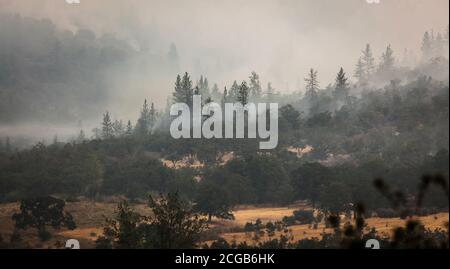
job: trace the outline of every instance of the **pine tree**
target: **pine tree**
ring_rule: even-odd
[[[203,100],[204,99],[206,99],[211,96],[210,95],[209,83],[206,77],[201,76],[199,81],[197,83],[197,87],[199,90],[199,94],[202,95]]]
[[[125,131],[125,135],[127,136],[131,136],[133,133],[133,128],[132,124],[130,120],[128,120],[127,125]]]
[[[81,129],[77,138],[77,142],[80,143],[84,142],[86,138],[85,133],[83,129]]]
[[[335,88],[333,94],[336,99],[340,101],[344,101],[347,100],[348,96],[349,86],[348,80],[344,71],[342,67],[341,67],[336,77],[335,86]]]
[[[379,68],[380,71],[387,72],[391,71],[394,66],[395,60],[395,59],[393,56],[393,50],[391,49],[391,45],[388,45],[385,52],[384,51],[381,57],[381,62]]]
[[[411,60],[410,54],[407,48],[406,47],[403,51],[402,59],[401,60],[400,64],[403,66],[410,66]]]
[[[173,71],[178,71],[179,69],[179,58],[178,54],[177,49],[174,43],[173,42],[170,46],[169,51],[167,55],[170,67],[171,67]]]
[[[234,81],[230,90],[228,94],[230,103],[231,102],[234,102],[238,100],[239,90],[240,88],[237,82],[238,81]]]
[[[222,98],[222,106],[223,108],[225,102],[226,104],[229,100],[229,97],[227,88],[225,87],[224,86],[224,90]]]
[[[182,84],[182,80],[180,75],[177,75],[177,76],[174,89],[173,95],[173,99],[175,103],[179,102],[183,102],[184,100],[184,94]]]
[[[199,80],[197,81],[196,88],[197,88],[201,89],[203,86],[203,75],[201,75]]]
[[[183,75],[182,79],[178,74],[175,84],[175,90],[173,94],[174,100],[174,102],[179,103],[183,103],[188,104],[189,107],[192,108],[192,99],[194,92],[194,90],[192,86],[192,82],[188,73],[187,72]]]
[[[257,99],[261,97],[261,88],[259,76],[256,72],[252,72],[249,78],[250,82],[250,84],[249,88],[251,97]]]
[[[434,42],[433,49],[433,55],[438,57],[443,55],[444,49],[444,39],[441,33],[438,33]]]
[[[116,120],[113,122],[113,126],[114,136],[119,137],[123,136],[125,132],[125,128],[123,123],[122,120]]]
[[[202,95],[205,95],[205,97],[209,97],[211,96],[209,84],[208,80],[205,76],[202,92]]]
[[[363,64],[364,70],[364,74],[366,78],[370,78],[375,68],[375,59],[374,59],[370,44],[367,44],[365,50],[362,51],[363,54],[361,59]]]
[[[215,101],[219,101],[221,99],[221,95],[219,91],[219,88],[217,84],[214,84],[211,92],[211,98]]]
[[[355,68],[354,77],[357,78],[359,83],[363,82],[365,80],[365,76],[364,65],[361,58],[359,58]]]
[[[243,105],[245,105],[248,103],[249,97],[249,87],[248,87],[246,82],[244,80],[239,88],[237,100],[239,102]]]
[[[152,119],[152,114],[151,110],[148,105],[147,99],[145,99],[144,102],[141,112],[140,116],[137,122],[135,132],[136,130],[137,135],[142,136],[148,135],[151,129]],[[153,106],[152,104],[152,109],[154,109]]]
[[[305,96],[306,96],[311,99],[313,99],[317,98],[318,91],[319,87],[318,76],[318,72],[312,68],[311,68],[307,78],[305,78],[306,86],[306,91]]]
[[[150,110],[149,120],[150,120],[149,124],[149,128],[152,129],[153,129],[157,118],[157,111],[156,111],[154,103],[152,102]]]
[[[266,98],[268,102],[272,102],[274,100],[275,90],[272,86],[271,82],[268,82],[267,88],[265,94]]]
[[[108,139],[112,138],[114,133],[113,128],[113,126],[109,112],[106,112],[103,117],[102,128],[102,138],[104,139]]]
[[[421,48],[423,55],[425,59],[429,59],[431,57],[432,51],[432,41],[430,35],[428,31],[426,31],[423,36],[422,40],[422,44]]]

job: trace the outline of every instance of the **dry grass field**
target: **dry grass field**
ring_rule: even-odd
[[[324,223],[318,225],[318,229],[313,229],[308,225],[296,225],[288,227],[290,231],[289,233],[290,237],[295,241],[308,238],[321,238],[323,233],[331,233],[333,229],[325,228]],[[366,220],[367,224],[366,230],[374,228],[382,235],[391,236],[392,230],[397,227],[404,226],[406,220],[402,220],[399,218],[369,218]],[[445,230],[445,223],[449,221],[449,213],[440,213],[419,218],[422,224],[427,228],[432,230],[440,228]],[[221,236],[228,241],[244,242],[245,241],[250,244],[257,243],[253,239],[252,233],[238,232],[236,233],[223,233]],[[267,236],[263,236],[258,240],[263,241],[269,238]],[[266,208],[265,211],[270,212],[270,208]],[[258,211],[265,210],[263,209],[258,209]]]
[[[72,214],[77,225],[77,229],[72,231],[66,230],[51,231],[53,236],[50,241],[43,243],[39,241],[34,230],[30,229],[21,233],[24,240],[30,247],[39,248],[54,248],[57,243],[62,243],[69,239],[73,238],[79,240],[82,248],[93,248],[95,239],[102,234],[102,226],[106,217],[111,217],[115,210],[117,203],[97,203],[85,201],[81,202],[67,203],[66,210]],[[213,226],[219,227],[224,233],[219,235],[229,241],[236,240],[237,242],[246,241],[249,243],[254,243],[250,235],[243,232],[225,232],[238,228],[242,229],[245,223],[261,219],[263,223],[270,221],[275,221],[280,220],[285,216],[291,215],[293,211],[301,208],[305,210],[305,205],[299,204],[290,207],[243,207],[239,208],[234,212],[235,220],[231,221],[216,220]],[[0,204],[0,233],[6,241],[14,229],[14,225],[11,219],[12,214],[19,210],[18,204]],[[297,225],[289,227],[292,237],[296,240],[315,237],[320,238],[322,233],[331,231],[322,224],[316,229],[312,229],[307,225]],[[367,221],[369,228],[374,227],[381,233],[389,235],[393,228],[403,225],[405,221],[398,218],[391,218],[387,219],[377,218],[369,218]],[[431,229],[440,228],[444,228],[444,224],[449,220],[449,213],[441,213],[419,218],[426,227]],[[149,215],[150,211],[145,204],[138,204],[133,206],[139,213]]]
[[[296,205],[291,207],[255,207],[239,208],[234,212],[235,220],[231,221],[234,224],[242,226],[249,222],[253,222],[259,218],[262,222],[276,221],[280,220],[285,216],[292,215],[293,211],[301,208],[305,210],[305,205]]]
[[[21,232],[23,240],[28,243],[31,247],[42,248],[52,248],[59,242],[64,242],[68,239],[77,239],[84,248],[94,248],[94,242],[98,236],[102,234],[102,228],[105,221],[105,217],[112,217],[118,204],[113,202],[109,203],[84,202],[67,203],[65,210],[72,214],[77,225],[77,229],[72,231],[63,229],[54,231],[50,229],[53,235],[52,239],[44,243],[40,242],[36,235],[36,230],[30,229]],[[14,229],[14,224],[10,217],[15,213],[19,211],[19,204],[15,203],[8,204],[0,204],[0,235],[2,235],[4,239],[8,240],[10,235]],[[149,215],[150,211],[145,204],[141,204],[133,206],[139,213]]]

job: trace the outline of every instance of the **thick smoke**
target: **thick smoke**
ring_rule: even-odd
[[[68,30],[75,33],[81,29],[89,29],[100,39],[107,34],[125,42],[131,55],[127,60],[115,62],[104,70],[104,87],[108,93],[104,101],[99,103],[92,117],[71,118],[71,126],[76,127],[83,123],[99,119],[99,111],[111,110],[115,116],[125,119],[135,119],[144,97],[154,102],[158,108],[163,108],[172,89],[176,74],[186,71],[195,79],[205,74],[211,83],[217,82],[220,87],[231,86],[233,80],[246,80],[252,70],[260,74],[263,86],[270,81],[277,90],[286,92],[304,89],[303,78],[311,66],[319,71],[319,80],[322,88],[332,82],[341,65],[349,74],[353,73],[355,63],[366,43],[371,43],[377,61],[387,44],[391,44],[399,61],[402,57],[404,50],[408,49],[411,64],[420,59],[420,46],[423,32],[429,30],[444,32],[448,24],[448,0],[382,0],[380,4],[369,4],[364,0],[334,1],[330,0],[230,1],[217,1],[195,0],[186,1],[164,0],[136,0],[122,1],[100,0],[81,0],[81,4],[71,5],[62,0],[0,0],[0,14],[18,13],[22,16],[49,20],[61,31]],[[178,56],[177,62],[167,67],[171,44],[175,44]]]

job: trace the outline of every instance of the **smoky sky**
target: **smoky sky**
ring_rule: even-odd
[[[232,0],[224,1],[190,0],[83,0],[77,5],[67,4],[65,0],[0,0],[0,11],[38,18],[49,18],[60,28],[75,31],[81,28],[92,29],[96,34],[111,33],[127,41],[138,49],[143,46],[157,54],[167,53],[171,43],[176,44],[180,59],[180,72],[188,71],[194,79],[203,74],[212,82],[217,82],[220,87],[230,86],[233,81],[247,79],[252,70],[260,74],[263,87],[270,81],[277,90],[284,92],[302,89],[305,75],[310,67],[319,70],[319,80],[322,87],[332,83],[337,72],[341,66],[351,75],[363,47],[368,43],[372,45],[377,61],[386,45],[391,44],[399,61],[406,48],[419,58],[420,43],[424,31],[444,32],[448,25],[449,0],[380,0],[380,4],[370,4],[365,0]],[[111,78],[111,84],[126,91],[114,91],[116,99],[112,98],[111,107],[119,114],[137,116],[136,105],[145,97],[152,99],[162,108],[173,87],[174,76],[148,80],[145,75],[120,74]],[[130,72],[137,72],[130,66]]]

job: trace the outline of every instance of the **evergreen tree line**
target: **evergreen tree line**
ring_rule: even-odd
[[[334,84],[321,89],[317,70],[311,69],[305,79],[305,94],[277,94],[270,83],[262,90],[260,76],[253,71],[246,82],[233,82],[231,87],[220,92],[217,84],[210,89],[208,78],[202,76],[195,84],[187,72],[176,77],[171,102],[183,102],[190,104],[194,94],[202,94],[204,102],[230,102],[271,101],[280,103],[280,142],[278,148],[270,151],[260,151],[253,139],[231,140],[174,140],[165,125],[171,121],[167,111],[157,111],[154,104],[145,100],[137,122],[114,120],[109,112],[105,112],[101,126],[94,133],[94,139],[88,139],[82,130],[77,140],[69,143],[37,144],[31,149],[12,151],[5,141],[0,152],[0,195],[2,202],[40,195],[64,194],[70,200],[82,195],[96,200],[111,195],[123,194],[132,199],[142,199],[151,193],[179,191],[181,196],[194,204],[197,211],[209,217],[231,218],[231,208],[239,204],[285,204],[298,200],[307,200],[315,207],[334,212],[343,212],[356,200],[363,200],[371,211],[388,206],[383,198],[373,194],[370,182],[377,177],[385,178],[396,187],[410,190],[423,174],[440,174],[448,180],[448,92],[448,80],[439,80],[420,73],[424,70],[422,65],[410,70],[410,81],[387,80],[379,87],[366,83],[352,83],[343,68],[338,68]],[[379,69],[395,68],[392,49],[388,46]],[[431,195],[427,203],[428,207],[448,208],[448,201],[442,200],[439,195]],[[363,52],[362,62],[366,73],[374,62],[369,44]],[[189,156],[202,164],[196,168],[183,160]],[[174,163],[185,162],[180,169],[169,168],[167,161]],[[227,161],[223,159],[227,154],[231,155]],[[400,75],[393,70],[391,74]]]

